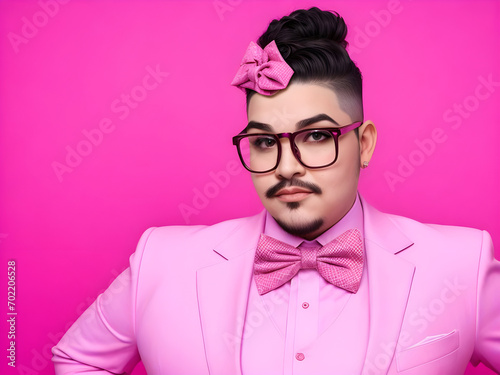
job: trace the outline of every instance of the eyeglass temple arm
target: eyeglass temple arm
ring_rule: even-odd
[[[361,126],[363,122],[362,121],[360,122],[355,122],[349,125],[339,128],[338,128],[340,132],[340,135],[342,135]]]

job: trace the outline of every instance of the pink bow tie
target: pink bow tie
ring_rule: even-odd
[[[353,293],[358,292],[363,266],[363,244],[360,231],[356,229],[352,229],[345,232],[335,239],[322,247],[315,247],[305,246],[299,249],[263,234],[260,237],[255,256],[254,276],[259,294],[261,295],[275,289],[284,284],[294,277],[300,269],[306,269],[311,268],[316,269],[323,278],[332,284]]]
[[[294,72],[291,67],[287,64],[281,55],[274,40],[263,49],[255,43],[251,42],[247,49],[240,66],[231,84],[244,90],[247,88],[255,91],[263,95],[271,95],[280,90],[286,88]]]

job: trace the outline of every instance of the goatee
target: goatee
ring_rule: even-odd
[[[304,237],[319,230],[322,226],[324,222],[323,220],[319,218],[311,222],[302,224],[289,224],[275,218],[276,222],[279,224],[282,229],[291,234],[300,237]]]

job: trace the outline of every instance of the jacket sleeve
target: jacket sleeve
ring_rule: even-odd
[[[500,374],[500,263],[494,257],[494,253],[492,240],[490,236],[487,232],[483,232],[483,239],[481,255],[478,272],[477,295],[476,343],[474,353],[471,362],[475,365],[481,362],[491,369]]]
[[[149,228],[140,239],[136,252],[130,258],[130,266],[114,280],[107,290],[97,297],[96,301],[81,315],[52,350],[56,375],[67,374],[126,374],[131,372],[140,359],[136,344],[135,325],[135,306],[141,260],[149,236],[155,228]]]

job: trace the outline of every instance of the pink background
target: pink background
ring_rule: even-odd
[[[6,302],[2,302],[0,336],[2,352],[0,370],[1,374],[52,374],[49,348],[116,275],[124,269],[141,233],[148,227],[175,224],[208,224],[257,212],[262,209],[248,175],[240,166],[230,138],[245,126],[244,94],[229,85],[249,42],[261,34],[270,20],[298,8],[316,5],[341,12],[350,27],[351,53],[364,75],[366,116],[379,126],[379,144],[369,168],[362,172],[360,191],[377,208],[428,222],[470,226],[490,231],[499,255],[500,243],[500,146],[500,1],[255,1],[251,0],[189,1],[27,1],[1,0],[0,7],[0,241],[5,301],[7,285],[7,258],[17,261],[16,371],[7,366]],[[170,73],[146,79],[149,69]],[[69,149],[84,155],[69,157],[70,166],[64,167]],[[492,374],[482,366],[466,374]],[[122,95],[132,95],[128,105],[122,99]],[[95,146],[83,135],[91,133]],[[133,374],[144,374],[140,364]],[[59,176],[53,170],[58,162]]]

